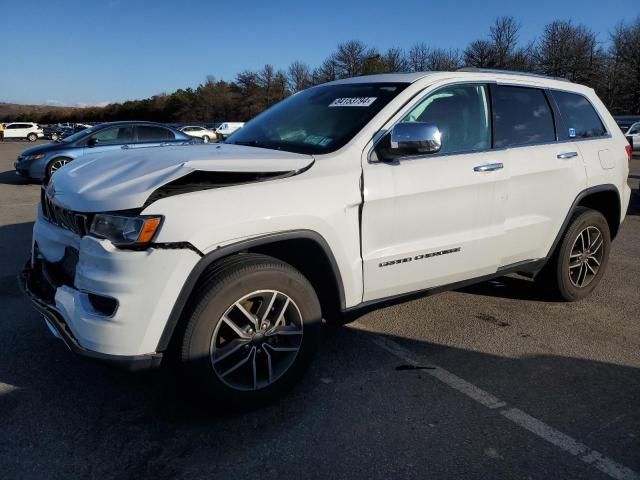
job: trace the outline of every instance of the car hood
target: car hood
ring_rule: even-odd
[[[28,148],[21,152],[20,156],[25,157],[23,156],[34,155],[40,153],[44,154],[49,152],[67,148],[69,146],[61,143],[49,143],[47,144],[39,145]]]
[[[47,188],[47,193],[61,207],[80,212],[101,212],[139,208],[148,203],[149,197],[161,187],[196,172],[201,173],[198,184],[202,188],[212,188],[221,186],[219,181],[211,179],[211,186],[206,186],[207,178],[214,178],[216,171],[227,178],[235,171],[237,177],[242,177],[245,183],[255,174],[256,181],[269,176],[290,175],[300,172],[311,166],[314,161],[313,156],[273,150],[227,144],[203,144],[197,145],[151,147],[100,153],[87,155],[66,165],[53,176]]]

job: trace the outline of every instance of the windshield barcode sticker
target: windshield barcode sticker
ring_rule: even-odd
[[[328,107],[367,107],[371,105],[378,97],[347,97],[345,98],[338,98],[333,101]]]

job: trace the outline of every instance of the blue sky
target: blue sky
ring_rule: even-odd
[[[258,68],[268,62],[281,69],[298,59],[316,67],[343,40],[358,39],[383,50],[392,46],[407,48],[421,40],[434,47],[463,48],[472,40],[486,36],[489,26],[498,15],[514,15],[522,24],[522,41],[529,41],[542,31],[545,24],[555,19],[570,19],[576,23],[583,23],[598,33],[601,42],[608,42],[608,34],[620,20],[640,14],[639,0],[537,0],[533,1],[499,0],[334,1],[222,0],[153,1],[131,0],[43,0],[0,0],[0,38],[3,45],[0,56],[0,101],[23,103],[97,104],[145,97],[183,87],[196,86],[209,74],[231,81],[238,71]]]

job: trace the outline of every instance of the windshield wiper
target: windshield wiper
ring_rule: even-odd
[[[250,141],[240,141],[228,142],[231,144],[243,146],[247,146],[260,148],[277,150],[281,150],[283,148],[279,144],[273,143],[264,143],[258,140],[254,140]]]

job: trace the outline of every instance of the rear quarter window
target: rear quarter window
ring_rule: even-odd
[[[589,138],[606,136],[607,132],[602,122],[595,109],[586,97],[581,95],[567,92],[557,91],[551,91],[560,112],[564,124],[559,133],[559,139],[563,140],[577,138]]]

